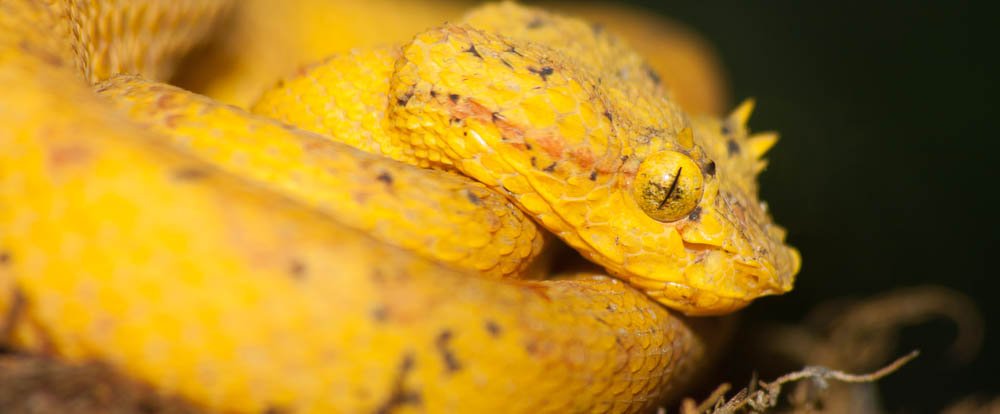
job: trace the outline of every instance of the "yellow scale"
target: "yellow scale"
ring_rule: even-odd
[[[69,361],[99,360],[128,375],[210,410],[233,412],[387,412],[391,411],[628,412],[648,409],[679,390],[725,334],[717,320],[681,318],[652,299],[687,314],[719,314],[740,308],[756,297],[789,291],[800,260],[758,200],[755,179],[775,135],[747,135],[748,104],[724,119],[687,116],[640,57],[621,41],[583,22],[507,3],[474,9],[459,23],[425,30],[404,45],[344,53],[305,68],[264,95],[251,112],[136,76],[107,77],[133,71],[159,80],[173,73],[181,56],[223,19],[238,35],[242,22],[259,20],[260,4],[177,0],[156,3],[7,1],[0,5],[0,247],[0,313],[12,315],[4,342],[23,352],[45,352]],[[546,232],[553,233],[627,283],[593,272],[542,278]]]

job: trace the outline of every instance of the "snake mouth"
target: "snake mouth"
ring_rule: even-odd
[[[740,290],[753,293],[755,297],[782,294],[792,290],[794,279],[801,266],[801,256],[796,249],[783,243],[783,236],[762,242],[753,250],[753,254],[745,257],[737,252],[726,251],[733,256],[733,269],[737,275],[733,280]]]
[[[743,255],[730,246],[723,247],[709,244],[684,242],[684,246],[691,252],[697,252],[697,258],[685,267],[660,273],[656,276],[622,275],[633,284],[664,305],[685,314],[694,316],[726,314],[741,309],[760,297],[784,294],[792,289],[794,278],[802,262],[796,249],[779,243],[774,249],[756,249],[753,255]]]
[[[737,275],[735,279],[743,282],[744,288],[748,291],[756,292],[757,297],[770,295],[781,294],[791,290],[791,284],[788,277],[782,277],[782,273],[772,266],[759,263],[747,262],[736,262],[734,265]]]
[[[648,279],[640,282],[633,279],[633,283],[642,286],[647,294],[666,306],[690,316],[710,316],[726,314],[742,309],[760,297],[784,294],[792,289],[791,277],[782,277],[766,266],[735,263],[734,272],[726,283],[707,286],[703,283],[692,284]]]

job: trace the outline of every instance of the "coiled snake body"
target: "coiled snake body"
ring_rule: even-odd
[[[747,136],[747,105],[726,119],[688,118],[637,55],[614,38],[584,23],[509,4],[487,6],[467,15],[463,23],[426,30],[402,47],[367,50],[333,57],[283,82],[254,105],[258,116],[167,85],[116,72],[162,77],[229,6],[223,2],[41,2],[21,0],[0,2],[0,254],[0,311],[6,312],[1,339],[21,351],[46,353],[71,361],[98,359],[141,381],[214,410],[248,412],[482,411],[500,408],[510,412],[636,411],[651,408],[692,376],[714,340],[712,322],[680,317],[660,304],[688,314],[717,314],[737,309],[758,296],[788,291],[799,260],[756,198],[755,177],[773,135]],[[590,271],[537,280],[545,235],[536,222],[626,283]]]

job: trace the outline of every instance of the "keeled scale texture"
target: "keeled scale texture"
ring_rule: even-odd
[[[96,86],[97,90],[126,112],[132,119],[155,130],[174,143],[232,173],[252,179],[338,218],[342,223],[370,234],[377,239],[414,251],[432,260],[475,271],[490,277],[522,276],[541,251],[545,236],[531,220],[504,199],[481,184],[460,176],[414,167],[365,153],[315,134],[311,134],[174,87],[129,76],[121,76]],[[358,137],[365,131],[344,127],[339,136]]]
[[[231,175],[123,118],[81,82],[68,45],[48,35],[57,17],[33,1],[11,1],[0,4],[0,115],[4,124],[0,137],[0,309],[14,317],[6,341],[17,349],[45,353],[72,361],[99,359],[166,392],[175,392],[207,408],[243,412],[274,410],[327,412],[450,411],[491,411],[500,407],[509,412],[626,411],[644,409],[687,379],[704,354],[705,343],[688,325],[619,281],[585,275],[552,282],[499,282],[474,277],[416,257],[347,228],[330,215],[303,206],[251,179]],[[151,13],[174,2],[149,4]]]

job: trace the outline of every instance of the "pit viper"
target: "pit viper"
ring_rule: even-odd
[[[98,360],[165,393],[179,395],[208,410],[227,412],[632,412],[650,409],[691,380],[718,339],[715,321],[679,316],[731,312],[762,295],[788,292],[801,261],[757,199],[756,176],[765,164],[760,158],[777,139],[773,134],[748,135],[746,123],[752,105],[742,105],[726,118],[688,117],[642,58],[613,36],[584,22],[510,4],[483,6],[457,22],[427,29],[400,46],[357,50],[305,67],[264,94],[251,113],[153,80],[169,77],[187,52],[238,4],[219,1],[125,2],[7,0],[0,7],[0,253],[0,340],[20,351],[46,354],[68,361]],[[617,278],[589,270],[544,277],[544,243],[551,233]]]

